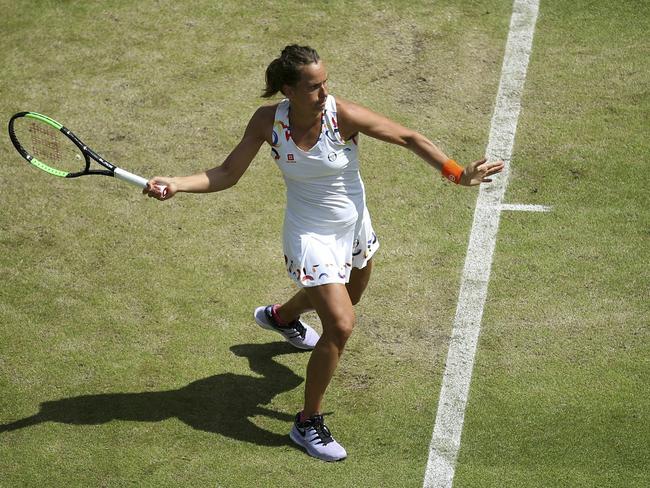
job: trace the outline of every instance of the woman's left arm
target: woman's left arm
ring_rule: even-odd
[[[472,186],[491,181],[490,176],[503,170],[504,165],[503,161],[489,162],[484,158],[473,162],[463,168],[449,158],[432,142],[424,136],[366,108],[349,101],[337,99],[337,113],[339,125],[343,135],[348,137],[360,132],[371,137],[407,148],[413,152],[430,165],[443,173],[443,175],[452,181],[467,186]]]

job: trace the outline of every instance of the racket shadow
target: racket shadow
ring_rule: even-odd
[[[293,415],[264,407],[278,394],[293,390],[303,382],[303,378],[297,375],[289,368],[273,360],[276,356],[301,352],[284,341],[267,344],[255,344],[237,345],[229,348],[235,355],[248,358],[251,370],[262,377],[227,373],[212,376],[195,381],[179,389],[151,392],[86,395],[43,402],[37,414],[6,424],[0,424],[0,434],[47,422],[55,422],[73,425],[95,425],[116,421],[157,422],[173,418],[177,418],[194,429],[218,434],[241,441],[267,446],[280,446],[289,444],[288,435],[268,431],[251,422],[254,416],[263,416],[288,422],[293,422]]]

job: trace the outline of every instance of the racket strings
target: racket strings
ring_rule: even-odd
[[[62,150],[60,141],[54,129],[41,123],[30,121],[28,124],[28,131],[30,134],[32,155],[43,162],[60,165],[62,161]]]
[[[85,158],[79,148],[66,136],[59,130],[45,123],[25,118],[16,120],[15,129],[16,136],[26,151],[34,158],[50,167],[67,172],[80,172],[86,167]]]

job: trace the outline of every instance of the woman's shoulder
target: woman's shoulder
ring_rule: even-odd
[[[336,97],[335,102],[338,125],[342,136],[343,140],[347,140],[357,135],[359,131],[358,126],[359,119],[363,117],[363,107],[349,100],[340,97]]]
[[[259,106],[253,117],[256,117],[264,119],[274,119],[277,109],[281,102],[272,104]]]
[[[272,141],[272,131],[275,123],[277,108],[284,102],[279,102],[272,104],[259,106],[251,118],[247,130],[249,133],[253,133],[262,138],[268,142]]]
[[[338,114],[343,114],[347,115],[356,111],[362,106],[347,99],[336,96],[335,101]]]
[[[277,107],[278,107],[280,103],[275,103],[275,104],[259,106],[251,118],[250,123],[256,126],[265,127],[270,127],[274,124]]]

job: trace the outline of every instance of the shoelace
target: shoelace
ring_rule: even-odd
[[[322,415],[316,415],[309,420],[305,423],[310,423],[316,434],[319,438],[321,444],[326,445],[334,441],[330,431],[324,424]],[[306,426],[309,427],[309,425]]]
[[[306,329],[299,319],[298,319],[290,323],[288,328],[292,328],[296,330],[303,339],[305,338],[306,334]]]

